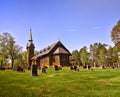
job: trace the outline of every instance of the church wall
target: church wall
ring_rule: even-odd
[[[47,66],[48,68],[50,61],[50,60],[49,56],[45,56],[47,57],[40,58],[40,66],[42,67],[43,66]]]
[[[61,54],[60,57],[60,65],[63,66],[69,66],[70,65],[69,60],[69,55],[63,54]]]
[[[46,67],[52,66],[56,66],[54,65],[61,66],[69,66],[70,65],[69,60],[69,55],[63,54],[59,54],[55,55],[50,55],[43,57],[39,59],[39,66],[48,66]]]
[[[52,65],[55,66],[55,65],[60,66],[60,56],[58,55],[53,55],[52,58]]]

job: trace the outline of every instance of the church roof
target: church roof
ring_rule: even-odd
[[[58,47],[53,54],[57,54],[61,53],[65,54],[69,54],[66,50],[61,47]]]
[[[32,30],[30,26],[30,33],[27,45],[26,44],[26,49],[28,47],[32,47],[30,46],[35,47],[33,43],[32,34]]]
[[[53,44],[48,46],[45,48],[44,48],[37,53],[34,57],[35,58],[41,57],[50,53],[55,54],[60,54],[61,53],[71,55],[71,53],[67,50],[69,49],[66,49],[64,45],[59,41],[57,41],[57,42]]]

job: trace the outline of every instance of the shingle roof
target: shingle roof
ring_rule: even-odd
[[[69,54],[66,50],[61,47],[58,47],[53,54],[57,54],[61,53],[65,54]]]
[[[38,55],[39,56],[45,55],[49,53],[55,46],[57,43],[55,43],[41,50],[40,51]]]
[[[44,48],[37,53],[33,58],[36,58],[49,54],[58,43],[63,44],[59,41],[57,41],[57,42],[53,44],[48,46],[49,47]],[[70,53],[66,48],[66,50],[61,47],[58,47],[54,52],[53,54],[57,54],[61,53],[70,54]]]

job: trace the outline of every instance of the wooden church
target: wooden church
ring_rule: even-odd
[[[27,51],[27,64],[30,68],[31,66],[32,60],[36,60],[36,64],[41,67],[46,66],[46,67],[53,66],[68,66],[70,65],[69,58],[69,57],[71,54],[67,48],[60,42],[62,41],[58,41],[50,45],[49,45],[41,50],[35,54],[34,55],[34,50],[35,46],[34,46],[32,38],[32,33],[30,29],[30,36],[26,47]]]

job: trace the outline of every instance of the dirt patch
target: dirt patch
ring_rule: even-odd
[[[97,81],[99,82],[106,83],[110,81],[101,79]]]
[[[70,88],[66,89],[72,92],[80,92],[81,90],[80,89],[72,88]]]

